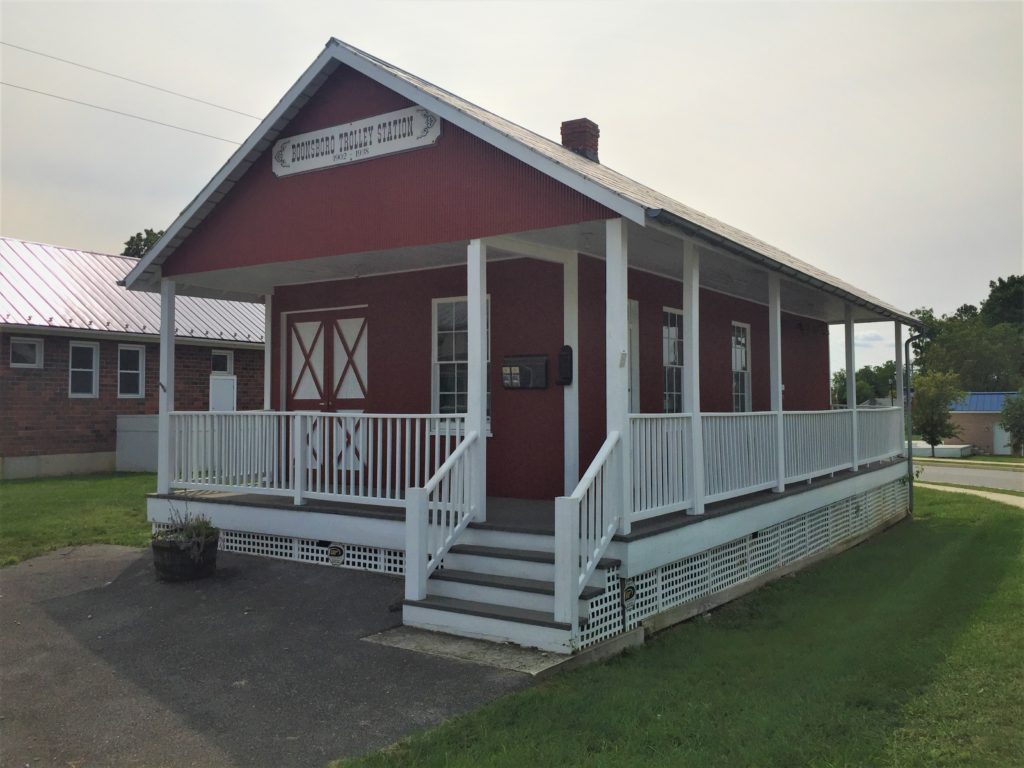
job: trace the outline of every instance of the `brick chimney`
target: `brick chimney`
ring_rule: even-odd
[[[598,157],[598,145],[600,132],[597,124],[587,118],[564,121],[561,125],[561,142],[563,146],[580,155],[595,162],[599,162]]]

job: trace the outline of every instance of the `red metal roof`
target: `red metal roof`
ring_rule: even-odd
[[[160,322],[160,295],[131,291],[118,284],[138,262],[134,258],[83,251],[0,236],[0,325],[5,326],[84,330],[139,335],[158,335]],[[182,339],[198,339],[236,343],[262,344],[264,333],[264,307],[260,304],[180,296],[176,300],[177,336]]]

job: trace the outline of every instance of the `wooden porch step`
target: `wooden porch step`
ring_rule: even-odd
[[[552,613],[464,600],[440,596],[429,596],[422,600],[405,600],[403,605],[481,617],[489,619],[551,628],[560,630],[569,631],[571,624],[555,621]],[[586,620],[581,618],[580,625],[585,625]]]
[[[531,550],[497,547],[469,544],[460,544],[450,547],[450,553],[484,557],[489,557],[501,559],[509,559],[548,564],[554,564],[554,553],[537,550]],[[614,558],[601,558],[596,568],[604,570],[620,566],[622,561]]]
[[[471,585],[504,589],[553,596],[555,591],[553,582],[539,580],[497,575],[443,568],[435,570],[431,577],[432,580],[457,582]],[[589,600],[603,593],[603,588],[588,586],[581,591],[580,599]]]

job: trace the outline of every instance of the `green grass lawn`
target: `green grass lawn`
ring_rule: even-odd
[[[1003,455],[974,455],[963,458],[967,461],[976,461],[1002,463],[1006,464],[1024,466],[1024,457]]]
[[[645,646],[607,663],[565,674],[411,738],[386,751],[340,764],[349,766],[751,766],[1024,766],[1024,643],[1021,635],[1024,612],[1024,512],[972,496],[918,489],[916,520],[903,522],[866,543],[813,568],[767,586],[708,615],[660,634]]]
[[[120,474],[116,475],[98,475],[0,482],[0,566],[7,565],[65,546],[98,543],[143,546],[149,542],[150,528],[145,515],[145,495],[155,489],[155,476],[151,474]]]

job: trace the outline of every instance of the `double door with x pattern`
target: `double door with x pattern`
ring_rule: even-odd
[[[365,307],[352,309],[316,311],[289,315],[287,323],[287,410],[336,412],[341,411],[363,412],[368,394],[367,359],[368,333]]]

